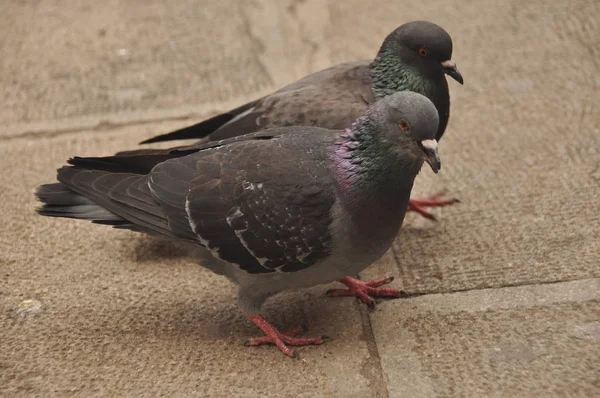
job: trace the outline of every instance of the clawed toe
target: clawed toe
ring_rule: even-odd
[[[287,346],[321,345],[329,338],[326,336],[321,336],[309,338],[307,337],[299,337],[303,332],[303,328],[299,326],[287,333],[281,333],[264,318],[260,315],[252,317],[248,317],[265,333],[265,336],[251,338],[248,343],[248,345],[255,346],[266,344],[271,344],[275,345],[286,355],[290,357],[296,357],[295,352]]]
[[[357,297],[370,308],[374,308],[375,304],[374,297],[396,298],[403,297],[403,292],[396,289],[385,287],[378,287],[393,282],[394,277],[387,277],[370,281],[362,281],[351,277],[347,277],[339,281],[348,287],[348,289],[331,289],[326,292],[327,295],[332,297],[349,296],[353,296]]]
[[[433,214],[426,210],[428,208],[439,207],[443,207],[451,205],[460,202],[460,200],[455,198],[446,199],[442,199],[446,193],[444,190],[435,194],[425,198],[411,198],[409,201],[408,211],[414,211],[431,220],[436,221],[437,219]]]

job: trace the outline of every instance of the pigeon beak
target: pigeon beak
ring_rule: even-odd
[[[445,73],[450,76],[463,86],[463,82],[464,84],[463,78],[459,71],[457,69],[456,65],[453,61],[449,60],[447,60],[441,63],[441,64]]]
[[[441,167],[441,163],[437,148],[437,141],[433,139],[427,140],[419,141],[419,146],[423,152],[424,158],[425,160],[430,166],[434,172],[434,173],[438,173]]]

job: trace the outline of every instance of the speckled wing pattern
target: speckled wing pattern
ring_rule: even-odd
[[[309,267],[330,254],[332,242],[330,231],[331,209],[335,200],[335,194],[327,164],[325,142],[311,143],[314,139],[327,140],[328,135],[325,130],[308,128],[303,130],[321,130],[307,134],[299,131],[271,138],[264,134],[257,134],[257,140],[246,140],[210,149],[164,162],[156,166],[149,175],[150,190],[171,223],[180,225],[186,219],[199,241],[218,258],[236,264],[247,273],[293,272]],[[315,156],[306,156],[307,151],[320,152]]]
[[[39,211],[44,215],[88,219],[96,222],[201,244],[210,250],[214,256],[234,264],[249,273],[294,272],[311,266],[331,253],[332,237],[330,233],[331,210],[336,198],[329,168],[328,148],[338,136],[338,132],[310,127],[272,129],[227,140],[165,150],[132,151],[104,158],[75,158],[68,161],[71,165],[60,169],[58,175],[59,183],[45,185],[38,189],[37,195],[46,204]]]

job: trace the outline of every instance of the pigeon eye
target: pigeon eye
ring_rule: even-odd
[[[420,47],[418,51],[421,56],[423,57],[427,57],[429,54],[429,52],[427,48],[424,47]]]
[[[402,120],[399,122],[399,126],[402,131],[406,131],[409,130],[410,127],[408,122],[406,120]]]

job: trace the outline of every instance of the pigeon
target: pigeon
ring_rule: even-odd
[[[251,339],[250,345],[275,344],[286,356],[296,356],[290,346],[324,343],[324,337],[301,337],[302,329],[298,328],[289,333],[279,332],[260,312],[266,299],[284,290],[304,288],[339,280],[348,286],[347,294],[336,293],[332,295],[355,295],[372,301],[371,296],[396,296],[394,289],[378,287],[389,282],[390,278],[367,282],[351,277],[382,257],[396,237],[405,215],[414,180],[426,161],[436,174],[441,166],[435,137],[440,122],[433,102],[419,94],[407,91],[393,94],[373,104],[345,130],[332,130],[308,126],[280,127],[218,141],[179,147],[168,150],[143,150],[107,157],[88,158],[74,157],[58,171],[58,183],[42,185],[36,191],[37,198],[44,204],[36,210],[43,216],[75,218],[170,238],[186,249],[205,267],[228,278],[239,286],[238,304],[248,318],[264,332],[264,336]]]
[[[375,59],[341,64],[312,74],[269,95],[194,125],[146,140],[142,144],[182,139],[201,139],[215,141],[268,128],[295,125],[323,127],[329,129],[342,129],[347,127],[372,103],[394,92],[409,90],[427,96],[437,108],[440,121],[435,140],[440,140],[447,127],[450,103],[445,73],[463,85],[463,78],[452,59],[453,43],[449,34],[442,28],[434,23],[423,21],[413,21],[400,26],[386,37]],[[459,200],[443,198],[444,191],[426,198],[411,199],[408,209],[432,220],[436,218],[427,208],[451,205]]]

